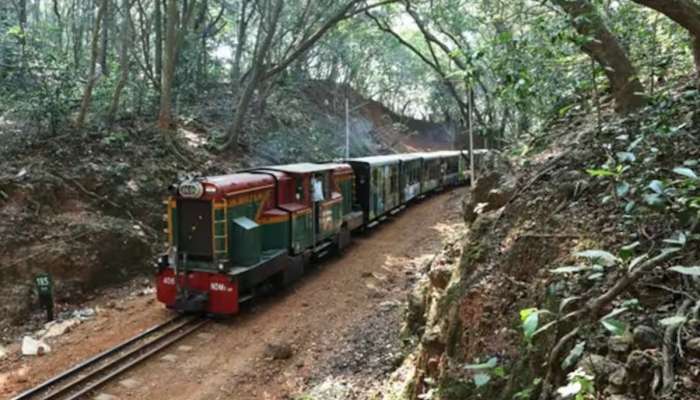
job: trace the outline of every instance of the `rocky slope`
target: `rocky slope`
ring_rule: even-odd
[[[700,259],[698,220],[700,216],[700,94],[692,86],[681,84],[657,96],[649,107],[623,119],[606,110],[599,130],[594,113],[575,111],[550,127],[549,136],[558,138],[536,155],[501,166],[481,178],[463,205],[468,228],[463,239],[451,244],[431,263],[429,271],[411,296],[405,322],[405,333],[415,344],[415,350],[387,387],[395,387],[393,394],[415,399],[696,399],[700,398]]]

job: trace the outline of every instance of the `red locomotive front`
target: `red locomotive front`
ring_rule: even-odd
[[[362,214],[352,209],[352,169],[346,164],[302,164],[266,167],[230,175],[185,180],[171,187],[171,196],[168,200],[168,221],[169,253],[159,258],[156,284],[158,300],[173,309],[186,312],[204,312],[214,314],[236,314],[241,303],[267,287],[286,286],[302,276],[305,266],[312,257],[320,257],[334,249],[340,249],[349,243],[349,230],[361,224]]]
[[[285,253],[283,248],[271,249],[262,242],[262,221],[276,215],[283,222],[287,215],[274,208],[275,177],[266,174],[240,173],[224,176],[185,180],[171,187],[171,195],[167,202],[168,238],[169,252],[158,260],[156,283],[157,299],[171,308],[187,312],[205,312],[215,314],[236,314],[246,288],[250,290],[265,273],[272,274],[282,264],[280,259]],[[255,276],[246,273],[255,270]],[[258,270],[262,266],[266,266],[265,271]]]

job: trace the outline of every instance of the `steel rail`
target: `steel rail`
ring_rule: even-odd
[[[74,390],[79,386],[93,379],[110,368],[123,362],[137,353],[142,352],[144,353],[136,358],[137,362],[129,362],[127,368],[117,368],[118,373],[108,373],[109,379],[99,379],[99,384],[87,385],[92,388],[84,392],[80,391],[80,396],[99,386],[171,344],[184,337],[205,324],[207,320],[196,318],[191,319],[181,324],[175,324],[185,317],[177,316],[163,323],[154,326],[123,342],[76,365],[71,368],[16,396],[11,400],[26,400],[45,392],[41,398],[45,400],[57,398]],[[99,366],[85,375],[75,379],[53,391],[49,391],[51,387],[59,383],[76,377],[80,372],[95,366]],[[103,361],[140,341],[144,341],[144,343],[103,364],[98,365]],[[151,340],[147,340],[153,335],[173,325],[175,327]],[[193,327],[177,332],[194,323]],[[153,349],[143,351],[156,344]],[[68,398],[78,398],[74,396]]]

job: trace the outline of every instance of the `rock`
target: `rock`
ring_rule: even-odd
[[[612,352],[617,353],[625,353],[629,351],[633,340],[632,336],[626,335],[619,336],[613,336],[609,339],[608,343],[608,347]]]
[[[622,387],[626,384],[627,373],[625,367],[620,367],[622,368],[617,369],[614,373],[609,376],[608,380],[610,384],[618,387]]]
[[[46,324],[45,324],[43,332],[41,335],[37,334],[42,340],[62,335],[70,330],[74,326],[81,323],[81,320],[77,319],[68,319],[70,320],[58,321],[52,321]]]
[[[500,208],[504,206],[509,200],[513,194],[514,191],[513,188],[506,186],[489,191],[487,199],[488,207],[489,210],[495,210]]]
[[[421,329],[425,326],[426,320],[426,301],[428,290],[428,286],[425,280],[420,282],[411,292],[408,297],[407,307],[404,320],[405,326],[409,334],[418,335]]]
[[[70,319],[76,319],[82,321],[94,318],[96,314],[95,309],[91,308],[83,308],[85,309],[80,309],[67,312],[64,312],[59,315],[59,318],[67,320]]]
[[[41,341],[35,339],[29,336],[24,336],[21,347],[21,351],[23,355],[43,355],[43,354],[51,351],[51,348],[45,343]]]
[[[3,346],[0,345],[0,360],[1,360],[7,356],[7,349]]]
[[[655,329],[645,325],[640,325],[635,327],[633,331],[633,339],[635,347],[639,349],[644,349],[657,348],[659,345],[659,336]]]
[[[700,355],[700,337],[696,337],[688,340],[686,346],[688,350],[696,355]]]
[[[627,376],[627,393],[638,396],[642,398],[647,398],[652,388],[652,384],[656,372],[661,361],[658,352],[648,350],[644,351],[640,350],[634,350],[628,355],[626,364]]]
[[[291,358],[293,354],[293,350],[290,344],[286,343],[271,343],[266,345],[264,352],[265,356],[274,360],[285,360]]]
[[[606,379],[619,370],[624,368],[622,365],[601,355],[591,354],[583,357],[579,362],[579,367],[583,369],[586,372],[597,377],[606,378]]]
[[[450,280],[452,273],[451,269],[449,267],[442,265],[432,268],[428,275],[432,286],[441,290],[446,288]]]
[[[421,338],[421,342],[423,346],[427,353],[436,355],[441,354],[444,352],[446,346],[442,339],[441,334],[439,327],[435,326],[432,329],[424,333],[423,337]]]
[[[683,387],[689,390],[696,390],[697,388],[697,384],[694,379],[688,376],[682,376],[681,380]]]

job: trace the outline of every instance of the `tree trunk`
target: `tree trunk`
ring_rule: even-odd
[[[161,82],[162,64],[162,57],[163,53],[162,42],[162,13],[161,0],[155,0],[154,5],[154,16],[155,24],[154,22],[155,38],[155,55],[154,59],[155,75],[157,82]]]
[[[26,37],[27,15],[27,7],[26,0],[20,0],[17,5],[18,9],[18,19],[20,31],[19,44],[19,71],[22,77],[24,76],[25,59],[26,49]]]
[[[107,0],[101,0],[95,21],[92,33],[91,46],[91,58],[87,82],[85,87],[79,112],[76,122],[76,126],[79,130],[84,125],[85,118],[90,106],[92,93],[94,86],[101,75],[101,71],[97,71],[96,66],[99,53],[99,46],[100,28],[107,5]]]
[[[107,118],[109,124],[112,124],[118,108],[121,94],[128,80],[129,72],[129,51],[131,44],[131,33],[130,10],[131,4],[130,0],[122,0],[122,9],[124,14],[124,18],[122,22],[121,33],[121,47],[119,56],[120,68],[120,77],[114,92]]]
[[[109,67],[107,61],[108,50],[109,40],[110,20],[112,12],[111,8],[112,8],[110,0],[107,0],[103,18],[102,29],[101,43],[100,58],[99,64],[101,64],[102,72],[105,76],[109,75]]]
[[[225,148],[236,149],[238,145],[238,137],[243,125],[244,119],[253,97],[255,91],[263,73],[263,64],[266,58],[276,32],[283,5],[283,0],[277,0],[274,5],[268,6],[275,9],[267,9],[268,26],[262,38],[264,29],[259,29],[257,43],[258,41],[257,51],[254,57],[248,79],[234,111],[234,118],[231,124],[227,130],[227,139],[223,146]],[[262,19],[261,25],[265,22]]]
[[[697,78],[700,83],[700,5],[691,0],[632,0],[636,3],[653,9],[665,15],[680,25],[688,31],[691,37],[691,47],[693,50]]]
[[[174,78],[176,58],[178,14],[177,0],[168,0],[166,12],[167,20],[165,44],[165,59],[162,67],[161,80],[160,113],[159,111],[158,127],[162,130],[166,131],[170,129],[172,124],[172,86]]]
[[[610,83],[613,96],[615,100],[615,108],[617,112],[624,114],[634,111],[646,103],[645,93],[636,71],[623,48],[615,36],[610,32],[603,19],[594,6],[587,0],[551,0],[558,5],[571,17],[571,21],[574,27],[581,36],[589,37],[593,39],[582,45],[582,49],[601,65]]]
[[[240,83],[241,75],[241,63],[243,51],[247,40],[247,29],[248,19],[246,15],[247,13],[248,0],[241,0],[240,5],[240,13],[238,21],[238,32],[236,38],[237,41],[231,71],[231,82],[234,88]]]

